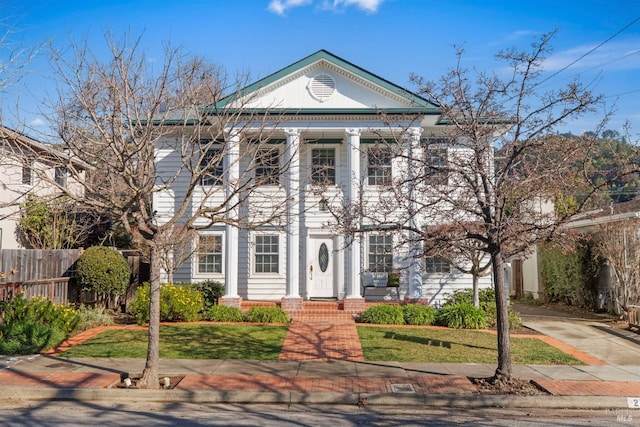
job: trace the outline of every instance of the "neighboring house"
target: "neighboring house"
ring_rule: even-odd
[[[342,235],[335,235],[330,203],[335,200],[354,201],[360,196],[360,188],[373,201],[383,190],[383,185],[398,173],[406,173],[407,164],[379,154],[376,142],[402,128],[408,137],[399,144],[405,154],[410,146],[419,147],[430,138],[442,139],[444,132],[439,108],[422,98],[326,51],[321,50],[245,88],[240,92],[250,102],[243,106],[260,116],[268,112],[279,118],[272,144],[271,157],[253,156],[265,164],[255,172],[276,178],[264,181],[267,199],[284,201],[287,197],[300,203],[288,203],[283,218],[294,219],[252,230],[242,230],[230,225],[220,224],[200,232],[195,244],[194,255],[175,272],[174,280],[178,282],[216,280],[225,282],[225,301],[252,300],[290,300],[294,302],[304,299],[333,298],[357,305],[362,303],[361,274],[372,270],[376,280],[384,281],[391,270],[401,272],[400,298],[426,300],[431,304],[438,304],[455,289],[472,287],[472,277],[458,271],[438,257],[412,257],[411,253],[421,253],[418,247],[397,248],[394,232],[372,232],[352,241]],[[171,197],[155,194],[154,206],[159,218],[174,208]],[[455,144],[446,143],[437,152],[424,153],[437,163],[447,162],[447,150],[455,149]],[[367,291],[367,298],[395,299],[395,290],[381,288]],[[233,136],[240,142],[240,153],[251,149],[251,128],[247,126],[245,134]],[[238,153],[228,152],[215,175],[238,163]],[[227,97],[214,106],[223,110],[236,97]],[[317,179],[326,187],[322,195],[312,191]],[[480,278],[480,287],[491,287],[491,274]],[[446,176],[433,176],[438,185],[446,185]],[[171,158],[170,153],[158,153],[159,163]],[[419,226],[427,226],[428,219],[417,219]],[[217,185],[216,179],[210,179],[202,185]],[[394,119],[393,129],[384,118]],[[240,162],[240,170],[249,166]]]
[[[629,270],[625,273],[638,273],[638,261],[633,259],[638,255],[638,235],[640,235],[640,198],[620,203],[611,203],[607,206],[585,212],[576,216],[568,223],[566,227],[585,234],[606,233],[609,241],[615,244],[610,248],[614,249],[614,261],[629,266],[620,269]],[[606,260],[600,266],[600,274],[598,280],[598,304],[600,309],[608,308],[612,305],[610,293],[615,280],[613,270]],[[622,234],[613,230],[625,230]]]
[[[0,249],[18,249],[23,248],[16,235],[16,228],[19,217],[19,205],[25,201],[28,194],[35,194],[41,196],[47,196],[54,195],[60,191],[58,187],[66,187],[72,184],[69,179],[69,169],[66,165],[72,165],[79,168],[85,168],[82,164],[76,161],[72,161],[66,154],[50,145],[39,142],[21,133],[0,125]]]

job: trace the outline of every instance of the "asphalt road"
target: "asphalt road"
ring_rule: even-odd
[[[131,403],[119,404],[94,402],[90,403],[74,402],[41,402],[21,403],[3,402],[0,411],[0,423],[4,426],[94,426],[98,425],[113,426],[262,426],[266,427],[309,426],[444,426],[452,425],[537,427],[551,425],[558,426],[640,426],[640,410],[617,409],[613,410],[556,410],[540,409],[536,410],[478,409],[431,409],[386,407],[362,408],[348,406],[220,405]]]

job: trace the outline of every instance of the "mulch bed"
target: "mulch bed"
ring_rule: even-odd
[[[548,395],[549,393],[536,386],[533,382],[516,378],[512,378],[509,380],[497,380],[492,377],[488,378],[468,378],[477,388],[480,394],[493,394],[491,395],[503,394],[525,396]]]

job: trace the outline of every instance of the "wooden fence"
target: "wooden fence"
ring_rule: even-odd
[[[75,275],[75,264],[82,251],[78,249],[74,250],[43,250],[34,249],[30,250],[0,250],[0,301],[6,301],[19,292],[24,292],[25,297],[41,296],[51,299],[57,304],[69,302],[69,282]]]
[[[20,292],[25,292],[25,297],[42,296],[52,299],[56,303],[81,302],[83,294],[75,282],[75,264],[82,252],[82,249],[63,250],[17,249],[19,250],[0,250],[0,301],[6,301]],[[131,269],[130,284],[126,293],[121,300],[125,304],[132,299],[136,288],[143,282],[149,280],[149,265],[143,262],[139,254],[135,251],[123,251],[123,255],[127,258]]]

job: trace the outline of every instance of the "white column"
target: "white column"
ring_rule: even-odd
[[[416,231],[419,226],[416,216],[416,201],[417,193],[415,189],[415,178],[418,168],[422,167],[423,163],[422,161],[423,153],[420,143],[420,137],[423,129],[419,128],[410,128],[407,143],[407,169],[408,177],[407,181],[408,189],[407,193],[409,198],[408,203],[408,213],[407,226],[410,230],[409,235],[409,255],[408,282],[407,297],[410,299],[422,299],[422,275],[420,269],[420,260],[419,256],[421,251],[420,233]]]
[[[361,173],[360,170],[360,141],[361,129],[346,129],[347,141],[347,164],[349,176],[348,185],[346,189],[346,199],[348,207],[354,203],[359,203],[359,194]],[[362,298],[360,291],[361,247],[360,239],[352,235],[347,237],[347,266],[346,298]]]
[[[301,261],[299,254],[300,232],[300,164],[299,160],[300,138],[300,129],[291,128],[285,130],[286,136],[286,144],[285,159],[287,167],[287,172],[285,176],[286,200],[287,222],[287,229],[286,282],[286,298],[300,298],[300,283],[299,270]]]
[[[239,220],[239,211],[238,206],[239,196],[237,192],[240,169],[239,163],[240,143],[240,137],[239,133],[235,132],[227,134],[226,143],[226,149],[224,155],[225,179],[224,181],[226,197],[231,208],[227,211],[227,223],[225,227],[225,245],[224,249],[225,257],[225,294],[223,299],[228,299],[232,305],[234,303],[230,300],[235,300],[239,299],[238,292],[238,245],[239,234],[237,225]]]

